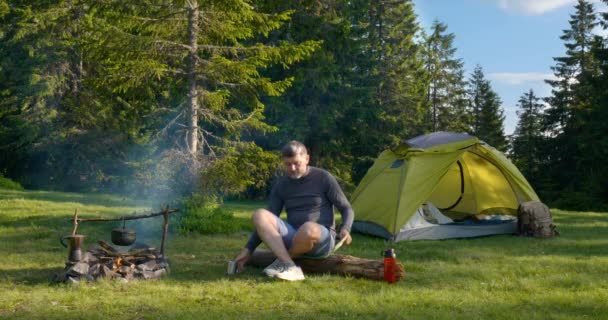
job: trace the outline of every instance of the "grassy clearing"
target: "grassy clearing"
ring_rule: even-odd
[[[406,279],[394,285],[365,280],[325,275],[309,275],[305,281],[297,283],[280,282],[265,278],[257,268],[234,277],[224,276],[225,263],[243,246],[249,234],[245,231],[226,235],[169,235],[167,251],[171,265],[171,275],[159,281],[122,283],[107,281],[70,286],[50,283],[52,276],[63,268],[67,252],[59,243],[58,237],[71,231],[70,219],[76,207],[83,216],[114,216],[154,208],[153,204],[110,196],[0,189],[0,318],[16,319],[236,319],[577,319],[608,319],[608,283],[605,279],[608,268],[608,213],[552,211],[562,236],[546,240],[505,236],[460,240],[403,242],[392,245],[380,239],[356,235],[352,246],[342,249],[343,253],[380,260],[380,252],[388,246],[395,246],[399,260],[406,267]],[[78,232],[87,235],[87,245],[98,239],[109,240],[113,223],[84,223]],[[160,240],[160,221],[150,221],[144,225],[132,224],[141,239],[155,246]],[[256,203],[227,203],[240,219],[247,219]]]

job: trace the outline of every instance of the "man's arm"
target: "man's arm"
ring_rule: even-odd
[[[328,195],[328,198],[337,209],[340,213],[342,218],[342,223],[339,228],[339,233],[341,239],[347,236],[350,237],[350,231],[353,223],[354,217],[354,211],[350,203],[344,194],[340,186],[334,176],[328,173],[328,181],[329,187],[327,195]],[[346,241],[348,245],[350,243],[350,239]]]

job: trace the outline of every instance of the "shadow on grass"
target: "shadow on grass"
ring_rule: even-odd
[[[560,225],[569,225],[585,223],[585,224],[590,223],[597,223],[608,224],[608,213],[598,213],[592,214],[578,215],[573,213],[566,215],[562,214],[558,215],[554,218],[555,224]]]
[[[149,200],[133,200],[119,195],[99,194],[89,194],[62,192],[42,191],[34,191],[26,190],[22,191],[3,189],[0,188],[0,199],[10,199],[21,198],[31,200],[47,201],[60,203],[71,202],[80,203],[86,205],[96,205],[112,207],[152,206],[156,203],[153,199]]]
[[[22,269],[4,270],[0,270],[1,277],[2,281],[6,281],[11,282],[16,285],[30,285],[34,286],[42,284],[54,284],[55,275],[62,271],[62,268],[20,268]]]

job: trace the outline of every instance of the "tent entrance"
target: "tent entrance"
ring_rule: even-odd
[[[463,153],[462,157],[451,166],[428,199],[440,209],[444,215],[456,220],[472,215],[485,214],[489,215],[500,214],[514,215],[519,204],[516,194],[508,180],[503,173],[495,164],[474,152],[468,151]]]
[[[452,209],[458,205],[462,199],[462,198],[464,194],[464,178],[463,167],[459,159],[456,163],[457,163],[459,169],[460,175],[460,195],[456,201],[455,203],[448,207],[444,208],[439,208],[439,210],[443,211],[447,211]]]

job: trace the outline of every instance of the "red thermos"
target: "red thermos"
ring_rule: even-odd
[[[391,249],[387,249],[384,253],[384,280],[389,283],[393,283],[396,282],[396,256],[395,252],[393,248],[389,248]]]

